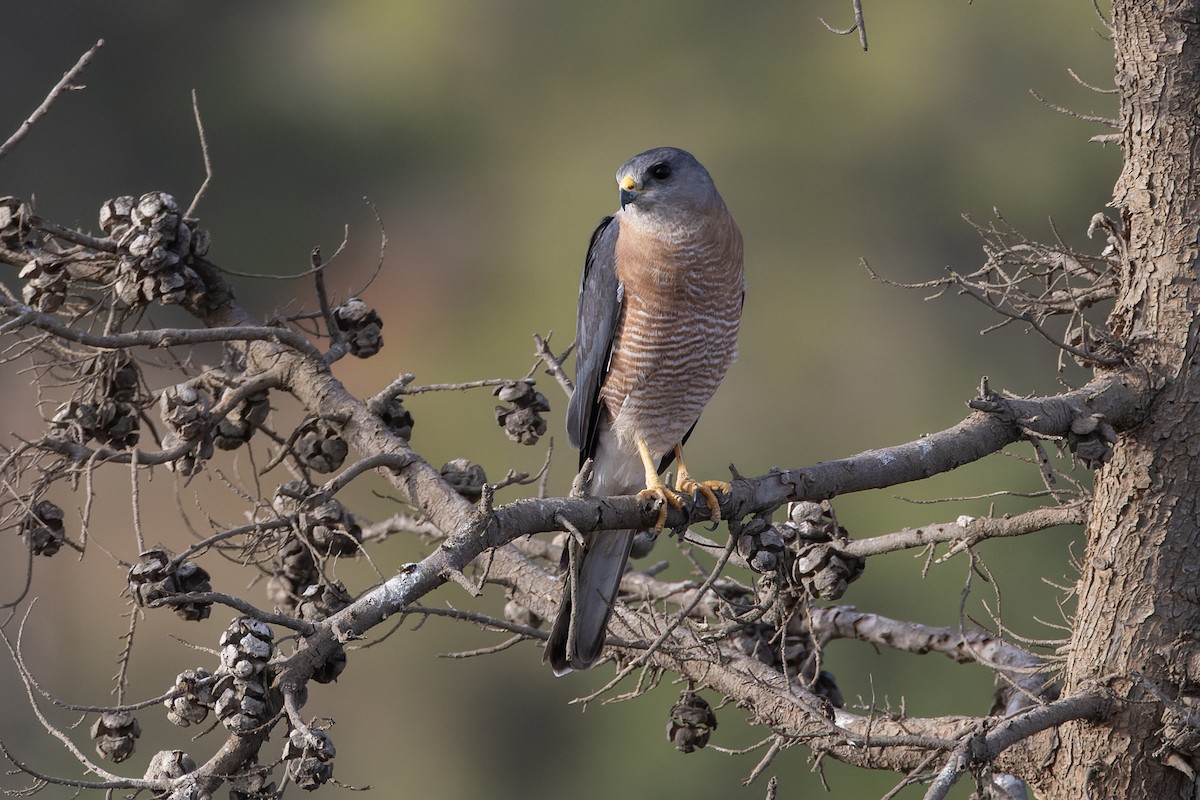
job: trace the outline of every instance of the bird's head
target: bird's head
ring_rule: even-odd
[[[694,213],[710,211],[724,204],[708,172],[689,152],[676,148],[664,147],[646,151],[635,156],[623,164],[616,173],[621,208],[628,213],[666,216],[686,212]]]

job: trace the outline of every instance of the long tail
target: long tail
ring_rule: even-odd
[[[558,614],[550,635],[545,657],[557,676],[574,670],[586,670],[597,660],[604,643],[607,625],[635,534],[632,530],[599,532],[592,535],[582,550],[577,571],[568,576]]]
[[[604,643],[607,625],[636,533],[632,530],[595,531],[587,536],[576,563],[568,563],[568,572],[558,613],[547,644],[544,659],[549,663],[556,675],[589,668],[598,658]],[[602,431],[593,459],[592,496],[632,495],[645,485],[645,473],[637,454],[621,451],[610,431]]]

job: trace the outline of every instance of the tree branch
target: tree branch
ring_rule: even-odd
[[[0,147],[0,160],[7,156],[25,137],[37,121],[48,112],[60,95],[69,90],[79,88],[73,85],[73,81],[77,78],[88,65],[97,52],[106,42],[100,38],[91,48],[82,55],[74,66],[66,72],[40,105],[34,111]]]

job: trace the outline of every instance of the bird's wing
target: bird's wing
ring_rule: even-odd
[[[600,390],[608,370],[613,342],[623,302],[622,289],[616,274],[616,244],[619,233],[619,223],[610,216],[603,219],[592,234],[581,283],[577,321],[576,352],[576,380],[574,393],[569,403],[567,414],[567,428],[570,444],[580,450],[580,464],[595,454],[597,425],[602,405]]]

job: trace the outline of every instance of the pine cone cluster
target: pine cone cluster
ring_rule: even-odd
[[[783,572],[794,585],[801,587],[812,597],[830,600],[841,599],[851,582],[860,577],[865,567],[865,560],[847,555],[838,547],[838,542],[846,540],[846,533],[819,503],[790,503],[788,521],[774,524],[764,517],[755,517],[742,528],[737,541],[738,552],[752,569],[761,573]]]
[[[546,397],[535,389],[535,381],[530,378],[517,381],[510,381],[497,388],[493,393],[503,402],[511,403],[511,406],[495,406],[495,415],[498,425],[504,428],[506,436],[512,441],[525,445],[533,445],[547,432],[547,424],[541,413],[550,411],[550,406]]]
[[[102,714],[93,724],[90,731],[97,751],[101,756],[115,763],[123,762],[132,755],[135,749],[135,740],[141,736],[141,726],[132,713],[125,711],[110,711]]]
[[[393,397],[374,407],[374,411],[392,434],[407,441],[411,439],[414,422],[412,414],[404,405],[400,397]]]
[[[208,232],[198,227],[198,220],[182,216],[174,198],[165,192],[148,192],[136,200],[131,196],[121,196],[105,202],[101,208],[99,218],[101,228],[118,246],[119,260],[115,289],[117,297],[131,307],[158,300],[166,304],[178,304],[202,290],[202,282],[189,264],[192,259],[207,254],[210,238]]]
[[[1114,427],[1105,419],[1104,415],[1096,413],[1085,417],[1080,416],[1073,420],[1067,435],[1068,447],[1080,460],[1087,469],[1094,470],[1109,462],[1113,455],[1113,445],[1119,440]]]
[[[168,720],[177,726],[186,727],[203,722],[215,703],[212,675],[206,668],[188,669],[178,675],[173,690],[178,693],[163,702],[168,709],[167,716]]]
[[[332,317],[351,354],[359,358],[367,358],[378,353],[383,345],[381,330],[383,323],[379,314],[358,297],[351,297],[343,304],[333,309]]]
[[[24,249],[28,242],[28,238],[32,230],[32,212],[30,206],[18,198],[10,196],[0,197],[0,243],[6,247],[17,249]]]
[[[710,705],[702,697],[692,692],[688,691],[683,693],[679,701],[671,708],[666,732],[668,741],[671,741],[679,752],[688,753],[704,748],[709,741],[711,734],[717,727],[717,719]]]
[[[287,763],[287,773],[300,788],[311,791],[329,781],[333,774],[333,759],[337,753],[331,739],[325,732],[317,729],[311,729],[304,731],[293,729],[283,750],[283,758]]]
[[[268,780],[271,774],[271,768],[259,765],[257,761],[251,760],[242,766],[236,775],[229,777],[229,800],[267,800],[278,796],[278,788],[274,782]]]
[[[162,445],[165,450],[172,450],[188,442],[192,446],[180,457],[167,464],[168,468],[188,477],[198,473],[203,467],[203,463],[213,455],[213,447],[211,401],[208,390],[197,379],[165,388],[159,399],[160,416],[167,429]]]
[[[211,586],[208,572],[192,561],[174,562],[172,554],[164,548],[159,547],[143,552],[128,572],[128,583],[130,594],[139,607],[152,607],[164,599],[195,592],[211,592]],[[208,618],[211,612],[212,601],[190,601],[171,605],[176,614],[188,621],[198,621]]]
[[[182,750],[164,750],[157,753],[152,757],[144,776],[145,780],[159,782],[173,781],[196,770],[198,765],[191,756]],[[207,798],[195,784],[189,787],[182,787],[176,791],[157,792],[152,796],[157,800],[207,800]]]
[[[265,423],[270,410],[269,393],[265,388],[249,394],[218,423],[214,439],[215,446],[224,450],[234,450],[249,442],[256,430]]]
[[[788,539],[794,538],[794,531],[790,531],[783,526],[772,525],[769,519],[759,515],[744,525],[738,537],[737,548],[739,554],[754,571],[761,573],[770,573],[781,569],[785,562],[785,551]]]
[[[440,472],[443,479],[463,497],[472,502],[478,502],[482,496],[483,487],[487,482],[487,477],[483,467],[468,460],[459,458],[450,461],[442,465]]]
[[[83,382],[79,396],[60,407],[51,421],[51,427],[77,442],[84,443],[93,439],[120,449],[132,447],[139,441],[140,411],[143,400],[140,389],[141,373],[136,363],[123,351],[101,353],[87,362],[81,371]]]
[[[348,453],[348,446],[338,430],[331,422],[318,418],[310,418],[300,425],[297,430],[293,446],[293,450],[298,460],[308,468],[319,473],[329,473],[338,470],[342,465]]]
[[[861,577],[866,565],[866,559],[846,555],[837,545],[837,541],[843,541],[848,537],[845,529],[838,526],[835,520],[819,503],[792,503],[789,507],[789,521],[785,526],[795,531],[794,556],[791,563],[791,578],[794,584],[801,587],[812,597],[835,601],[843,597],[849,584]]]
[[[309,587],[320,584],[321,575],[309,546],[299,537],[293,534],[288,534],[284,538],[272,562],[272,574],[267,583],[267,595],[271,602],[282,612],[296,615],[304,594]]]
[[[66,540],[64,524],[64,512],[58,505],[46,500],[41,500],[32,507],[31,513],[27,514],[22,523],[20,531],[32,553],[36,555],[53,556],[59,551]]]
[[[264,671],[273,653],[273,632],[268,625],[248,617],[240,617],[233,620],[220,639],[220,665],[213,691],[217,716],[227,729],[236,734],[244,734],[264,724],[268,718],[267,687],[264,682]]]
[[[278,608],[311,621],[319,621],[349,605],[352,599],[341,582],[328,583],[317,564],[318,557],[356,555],[360,547],[362,531],[351,513],[338,500],[330,500],[309,509],[305,501],[315,489],[302,481],[296,480],[280,486],[272,503],[277,514],[292,521],[291,531],[284,536],[273,564],[273,573],[268,583],[268,595]]]
[[[60,308],[66,301],[69,275],[66,268],[66,262],[49,254],[41,254],[26,263],[19,272],[19,278],[25,282],[22,288],[22,298],[24,302],[37,311],[44,313],[52,313]],[[4,213],[0,207],[0,217]]]

